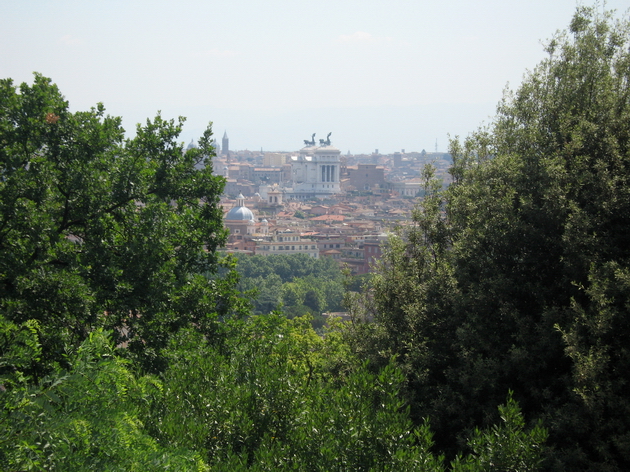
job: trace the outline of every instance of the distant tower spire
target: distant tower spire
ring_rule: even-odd
[[[229,156],[229,139],[227,135],[227,133],[225,130],[222,140],[222,154],[226,156]]]
[[[438,141],[436,138],[435,149],[436,154],[438,151]]]

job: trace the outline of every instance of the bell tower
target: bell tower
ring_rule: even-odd
[[[222,140],[222,146],[221,151],[223,156],[229,156],[229,139],[227,135],[227,133],[225,130]]]

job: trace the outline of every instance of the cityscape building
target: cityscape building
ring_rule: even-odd
[[[314,140],[301,149],[297,156],[291,156],[291,168],[292,186],[285,189],[286,197],[298,200],[308,200],[314,198],[322,199],[331,197],[341,192],[340,183],[340,150],[332,146],[329,138],[325,141],[320,139],[320,146],[314,145]]]
[[[229,155],[229,139],[227,135],[227,133],[225,130],[222,140],[221,151],[222,155],[226,156],[227,158]]]
[[[225,251],[243,254],[273,255],[278,254],[307,254],[311,257],[326,257],[334,260],[354,274],[363,274],[372,271],[375,263],[382,257],[381,245],[393,228],[414,224],[410,216],[423,192],[422,167],[431,164],[435,169],[435,175],[448,185],[450,176],[448,170],[452,163],[450,155],[442,153],[408,152],[403,151],[388,155],[374,153],[363,155],[343,155],[330,143],[330,133],[326,140],[320,139],[317,145],[313,136],[299,152],[229,151],[228,158],[224,155],[215,157],[215,174],[226,177],[223,203],[226,210],[224,226],[231,231]]]

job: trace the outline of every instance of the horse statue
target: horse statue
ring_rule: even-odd
[[[308,140],[304,140],[304,144],[307,146],[314,146],[315,144],[315,137],[316,133],[313,133],[310,141]],[[321,139],[320,141],[322,141]]]
[[[320,146],[327,146],[331,145],[330,137],[332,133],[331,131],[330,133],[328,133],[326,140],[322,139],[319,140],[320,144]]]

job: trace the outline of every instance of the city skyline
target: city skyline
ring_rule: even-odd
[[[226,130],[233,150],[296,151],[316,131],[318,139],[332,131],[332,143],[344,153],[415,151],[447,151],[448,135],[463,137],[491,119],[507,85],[516,90],[525,74],[545,58],[543,43],[568,25],[578,3],[573,0],[519,2],[515,0],[449,1],[440,3],[405,0],[392,1],[292,2],[286,0],[252,1],[121,1],[98,2],[33,0],[29,2],[5,2],[0,23],[0,77],[31,83],[34,70],[54,80],[75,111],[88,109],[101,101],[110,115],[122,116],[125,129],[132,135],[136,124],[153,117],[160,109],[164,118],[188,117],[180,141],[197,139],[211,120],[218,141]],[[605,6],[621,16],[628,6],[623,0],[610,0]]]

